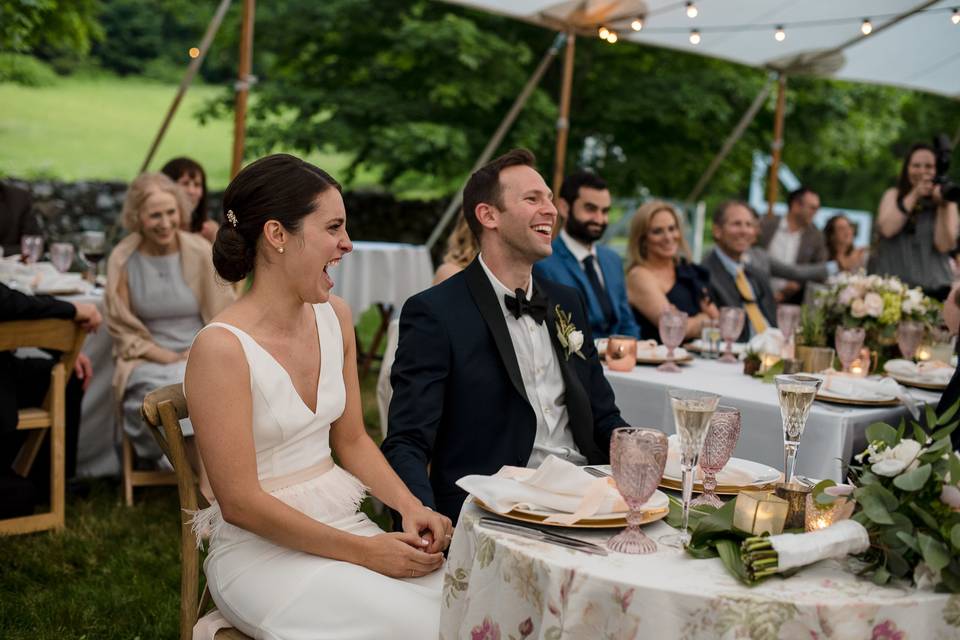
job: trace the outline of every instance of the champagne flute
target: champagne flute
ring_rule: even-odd
[[[689,544],[690,536],[688,529],[689,512],[695,469],[713,414],[716,409],[720,396],[716,394],[692,390],[669,388],[668,392],[676,429],[680,437],[682,485],[682,522],[680,532],[660,538],[660,542],[669,547],[682,548]]]
[[[850,368],[854,360],[858,359],[865,337],[865,330],[861,327],[850,328],[838,327],[835,334],[835,344],[837,355],[841,362],[843,373],[850,373]]]
[[[50,250],[50,258],[53,265],[60,273],[64,273],[68,271],[72,265],[74,256],[74,246],[70,243],[61,242],[51,243]]]
[[[779,375],[775,377],[782,419],[784,443],[784,465],[785,483],[790,485],[794,480],[794,470],[800,442],[811,407],[817,392],[822,384],[822,378],[804,375]]]
[[[795,348],[795,334],[800,322],[801,313],[801,309],[799,305],[791,304],[782,304],[777,307],[777,326],[781,331],[785,339],[781,354],[781,357],[790,359],[794,358]]]
[[[723,503],[716,495],[716,474],[724,468],[731,456],[739,438],[741,430],[741,415],[738,408],[727,406],[718,406],[711,420],[709,429],[700,454],[699,465],[703,473],[703,493],[691,503],[691,506],[708,505],[718,508],[722,507]]]
[[[737,358],[733,355],[732,350],[733,344],[742,333],[745,322],[745,312],[742,308],[736,307],[722,307],[720,310],[720,328],[721,336],[726,342],[726,347],[724,355],[719,359],[721,362],[734,363],[738,362]]]
[[[682,342],[686,334],[686,329],[688,314],[678,311],[670,306],[661,313],[659,320],[659,331],[662,343],[667,347],[666,361],[658,366],[657,370],[663,372],[678,373],[682,370],[674,361],[674,351]]]
[[[90,264],[89,279],[95,284],[98,271],[98,263],[105,257],[106,251],[106,240],[105,233],[101,231],[85,231],[81,234],[80,245],[80,249],[83,259]]]
[[[633,554],[654,553],[657,549],[656,543],[640,529],[643,518],[642,506],[650,499],[659,484],[663,474],[668,450],[667,436],[659,430],[644,428],[623,427],[613,430],[610,457],[614,480],[629,509],[627,517],[628,527],[606,542],[609,549],[622,553]]]
[[[903,321],[898,326],[896,335],[898,346],[904,358],[908,360],[912,360],[925,334],[925,328],[922,323],[914,321]]]

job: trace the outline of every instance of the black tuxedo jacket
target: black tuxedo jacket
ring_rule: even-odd
[[[536,417],[525,392],[519,366],[499,301],[480,263],[476,259],[462,272],[406,301],[401,314],[399,343],[391,377],[393,393],[383,453],[410,490],[425,504],[456,521],[466,494],[454,483],[468,474],[493,474],[504,465],[525,466],[532,451],[536,433]],[[577,448],[594,465],[608,460],[611,430],[624,424],[597,356],[583,300],[575,289],[536,277],[533,286],[548,298],[547,323],[563,377],[569,423]],[[584,333],[583,360],[575,354],[568,358],[556,338],[556,305],[572,316],[572,323]]]

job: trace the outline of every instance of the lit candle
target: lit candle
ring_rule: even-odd
[[[764,373],[776,364],[781,359],[779,355],[770,353],[762,353],[761,356],[761,362],[760,373]]]
[[[926,345],[922,345],[916,350],[915,356],[918,361],[925,361],[930,359],[931,355],[930,348]]]
[[[765,534],[776,535],[782,533],[789,506],[787,501],[770,493],[751,491],[741,491],[736,498],[733,526],[741,531],[754,535],[761,535]]]
[[[815,502],[813,495],[809,494],[806,498],[805,520],[804,527],[807,532],[823,529],[843,520],[849,519],[853,512],[856,502],[844,497],[837,497],[831,505],[822,505]]]

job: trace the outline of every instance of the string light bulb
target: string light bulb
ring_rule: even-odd
[[[605,40],[609,37],[610,33],[609,29],[605,26],[601,26],[598,30],[598,34],[601,39]]]
[[[952,12],[951,19],[952,24],[956,25],[960,25],[960,8],[954,8]]]
[[[200,56],[200,52],[199,48],[195,47],[192,47],[188,50],[188,54],[190,58],[194,59]]]
[[[869,18],[865,18],[863,21],[860,29],[863,35],[869,35],[873,31],[873,27],[872,23]]]
[[[697,7],[691,0],[686,3],[686,9],[685,9],[687,17],[692,19],[697,17],[699,12]]]
[[[644,21],[643,16],[638,16],[631,22],[631,26],[632,30],[637,32],[641,31],[644,25]]]
[[[779,24],[776,28],[774,36],[775,40],[779,42],[783,42],[786,38],[786,34],[783,26]]]
[[[701,36],[699,30],[695,29],[690,31],[689,39],[690,43],[694,45],[698,45],[701,41]]]
[[[608,43],[613,44],[617,42],[619,38],[616,32],[612,31],[610,31],[606,40]]]

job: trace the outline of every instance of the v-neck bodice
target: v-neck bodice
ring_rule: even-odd
[[[234,334],[240,342],[249,366],[252,401],[252,422],[259,479],[263,481],[289,475],[318,464],[331,457],[329,434],[331,423],[342,415],[345,407],[346,394],[342,371],[344,357],[341,329],[335,311],[329,303],[314,305],[320,349],[320,372],[316,394],[316,412],[311,411],[298,393],[289,374],[272,355],[244,331],[230,324],[215,322],[206,326],[223,328]]]

